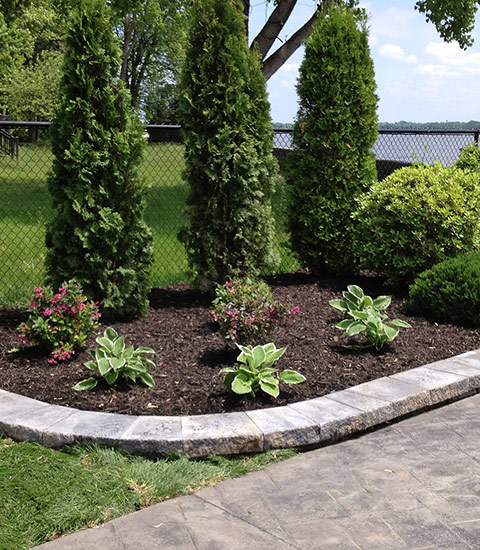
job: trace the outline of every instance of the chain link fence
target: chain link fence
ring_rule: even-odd
[[[53,161],[48,138],[49,123],[15,122],[0,121],[1,131],[18,137],[18,154],[0,153],[0,183],[2,200],[0,204],[0,306],[26,303],[34,287],[44,281],[45,226],[53,214],[47,186],[47,177]],[[140,170],[140,175],[146,183],[146,205],[145,218],[154,235],[154,263],[151,273],[151,286],[158,287],[191,279],[186,254],[177,237],[179,231],[186,223],[185,208],[188,190],[182,179],[184,163],[180,128],[176,126],[147,126],[148,144]],[[374,148],[377,159],[377,169],[381,178],[401,166],[415,161],[434,162],[437,158],[446,166],[455,161],[461,148],[474,140],[478,142],[478,132],[414,132],[382,131]],[[278,259],[277,272],[295,271],[299,266],[288,245],[288,233],[286,227],[287,195],[283,178],[278,177],[274,202],[274,211],[276,223],[276,237],[275,246]],[[292,146],[292,130],[275,130],[275,153],[281,165]]]

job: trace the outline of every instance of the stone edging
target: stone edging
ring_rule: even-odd
[[[480,392],[480,350],[476,350],[320,397],[286,406],[242,412],[179,417],[157,416],[133,416],[91,411],[82,411],[58,405],[51,405],[26,397],[0,390],[0,434],[17,440],[38,442],[48,447],[57,448],[77,442],[86,442],[117,446],[131,453],[160,458],[167,451],[181,452],[193,458],[214,454],[229,454],[261,451],[278,448],[319,446],[432,406]]]

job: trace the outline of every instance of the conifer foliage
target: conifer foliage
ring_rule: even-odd
[[[370,186],[376,178],[375,158],[371,150],[376,140],[377,132],[376,97],[373,64],[369,54],[368,34],[361,14],[339,4],[326,15],[320,16],[312,35],[307,43],[297,88],[300,102],[294,129],[294,143],[296,148],[287,159],[286,174],[292,197],[290,220],[293,247],[303,265],[315,273],[325,270],[347,273],[353,271],[355,264],[354,224],[351,215],[355,208],[355,198]]]
[[[68,26],[67,42],[60,93],[61,104],[51,130],[52,149],[54,154],[53,169],[49,181],[49,189],[53,199],[54,218],[47,228],[47,248],[46,265],[49,281],[55,289],[64,281],[75,279],[89,297],[99,301],[103,318],[129,319],[146,313],[148,274],[152,256],[152,237],[142,218],[144,207],[142,188],[136,177],[136,168],[140,160],[144,143],[140,121],[131,111],[129,94],[116,76],[119,64],[119,49],[112,33],[112,27],[104,0],[81,0],[72,11]]]
[[[189,207],[189,226],[181,236],[187,250],[191,267],[195,271],[197,283],[208,288],[215,282],[222,282],[235,275],[254,277],[273,262],[272,246],[273,224],[271,202],[277,166],[273,153],[273,133],[266,90],[266,83],[261,71],[258,55],[249,51],[241,0],[194,0],[189,44],[182,79],[180,118],[184,136],[186,164],[185,176],[190,188]]]

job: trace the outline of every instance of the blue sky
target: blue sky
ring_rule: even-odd
[[[455,43],[448,44],[443,41],[431,23],[427,23],[423,15],[414,10],[415,0],[366,0],[361,3],[369,14],[370,46],[375,72],[379,99],[378,111],[379,121],[392,122],[403,120],[418,122],[480,120],[480,16],[477,16],[477,22],[473,36],[475,41],[472,47],[464,51]],[[303,58],[303,47],[267,82],[274,122],[293,122],[297,108],[296,82],[298,75],[298,68]],[[291,34],[311,16],[316,4],[315,0],[300,0],[280,37],[284,38]],[[250,18],[250,37],[254,36],[265,22],[271,7],[263,0],[253,0]]]

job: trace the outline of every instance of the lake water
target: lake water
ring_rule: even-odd
[[[405,134],[396,132],[394,133],[380,133],[376,143],[372,149],[377,159],[411,162],[415,161],[434,164],[437,159],[445,166],[449,166],[458,159],[461,148],[474,141],[474,132],[446,134],[432,133]],[[277,132],[275,134],[275,147],[292,148],[292,133]]]

